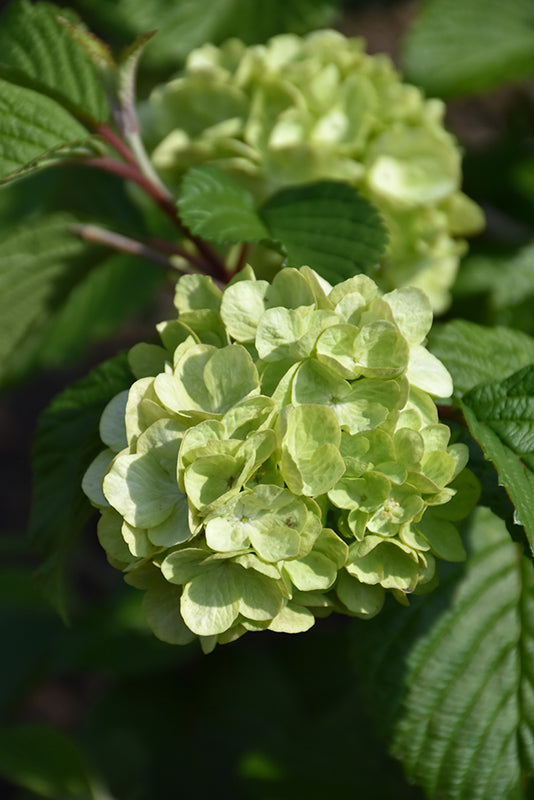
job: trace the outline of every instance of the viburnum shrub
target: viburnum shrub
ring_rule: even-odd
[[[282,187],[323,179],[343,180],[358,188],[380,210],[390,235],[388,249],[375,276],[383,290],[409,284],[425,289],[435,310],[442,311],[449,305],[451,287],[467,243],[460,238],[480,231],[484,222],[480,208],[461,191],[461,152],[453,136],[443,128],[444,103],[436,99],[427,100],[419,89],[402,81],[387,55],[366,55],[363,41],[332,30],[320,30],[303,37],[288,34],[276,36],[263,45],[246,46],[234,38],[217,47],[207,44],[190,52],[182,74],[154,90],[142,113],[153,148],[152,162],[167,184],[177,190],[186,169],[206,163],[217,164],[253,193],[257,200],[264,200]]]
[[[414,26],[396,49],[407,80],[385,55],[367,55],[363,41],[329,28],[342,4],[340,30],[360,32],[358,19],[389,13],[394,4],[307,0],[72,0],[117,47],[115,52],[72,11],[40,0],[9,0],[0,14],[0,380],[4,387],[26,379],[8,410],[34,408],[39,368],[93,363],[95,342],[109,358],[63,390],[39,417],[32,444],[33,482],[29,534],[44,556],[36,577],[42,594],[73,625],[67,630],[45,609],[26,566],[35,562],[9,514],[27,482],[18,462],[30,424],[7,426],[6,529],[0,551],[11,562],[0,570],[5,698],[0,704],[0,778],[52,798],[155,798],[171,796],[177,780],[191,797],[315,797],[412,798],[421,786],[431,800],[526,800],[534,767],[534,564],[534,487],[533,160],[529,93],[519,82],[532,74],[533,20],[530,0],[434,0],[408,5]],[[445,125],[445,99],[492,87],[513,80],[513,90],[475,104],[477,125],[458,104],[450,120],[463,122],[462,147]],[[40,710],[51,686],[76,691],[75,724],[60,732]],[[407,773],[403,784],[370,735],[359,695]],[[483,226],[482,204],[489,224],[466,260],[467,238]]]
[[[333,287],[308,267],[281,270],[271,283],[257,279],[248,266],[221,292],[209,276],[187,275],[178,280],[175,299],[178,318],[157,325],[163,345],[135,345],[128,358],[137,382],[111,400],[100,421],[100,434],[106,447],[88,469],[82,486],[100,511],[99,537],[113,565],[125,570],[127,582],[146,590],[145,607],[153,631],[167,641],[183,643],[198,634],[205,650],[262,628],[294,634],[309,629],[316,617],[335,612],[370,618],[379,612],[388,589],[403,603],[407,594],[433,581],[436,557],[460,561],[465,554],[455,523],[472,509],[471,485],[461,481],[468,454],[465,444],[449,444],[450,428],[440,423],[433,397],[448,397],[452,391],[451,375],[423,345],[433,319],[429,300],[419,288],[397,289],[382,296],[372,278],[360,274]]]

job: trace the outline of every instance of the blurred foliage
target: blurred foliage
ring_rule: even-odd
[[[414,599],[407,611],[392,604],[372,623],[329,618],[298,638],[265,633],[203,656],[196,646],[172,647],[153,638],[143,618],[140,600],[106,564],[91,529],[68,557],[71,622],[68,628],[44,602],[32,572],[37,560],[19,520],[9,520],[0,540],[0,633],[3,644],[0,691],[0,791],[11,800],[47,797],[57,800],[166,800],[179,796],[272,800],[355,796],[370,800],[417,800],[425,795],[410,782],[417,779],[431,798],[527,798],[533,793],[520,779],[532,772],[531,721],[527,698],[529,670],[515,660],[520,640],[523,654],[531,651],[532,564],[506,536],[502,523],[482,508],[465,534],[471,550],[467,564],[445,568],[439,590]],[[459,104],[452,101],[450,119],[464,136],[464,190],[486,210],[488,226],[462,265],[448,316],[483,325],[504,325],[534,336],[534,97],[526,80],[534,75],[534,8],[531,1],[431,0],[416,6],[411,29],[404,40],[403,64],[411,81],[443,97],[469,96]],[[161,31],[147,47],[140,74],[140,95],[179,69],[190,49],[205,41],[221,42],[229,33],[256,43],[282,31],[304,32],[331,23],[359,30],[362,9],[391,28],[394,11],[414,4],[398,2],[257,0],[252,14],[248,1],[76,0],[69,5],[117,50],[148,29]],[[126,320],[136,325],[152,310],[162,279],[158,268],[127,256],[106,257],[98,247],[86,253],[68,253],[53,295],[45,295],[27,318],[15,321],[3,352],[3,379],[7,385],[30,377],[38,367],[95,360],[94,344],[123,331]],[[44,260],[44,242],[51,241],[52,227],[66,212],[139,237],[164,235],[169,223],[118,177],[93,173],[83,167],[61,166],[0,189],[0,279],[10,271],[9,254],[25,258],[29,279]],[[519,540],[511,503],[474,440],[463,430],[454,434],[470,443],[473,469],[483,484],[482,503],[501,517]],[[482,645],[476,653],[450,631],[451,620],[463,617]],[[460,696],[461,728],[446,729],[448,704],[464,684],[468,690]],[[15,463],[6,465],[6,489],[28,500]],[[454,740],[449,754],[412,735],[416,729],[434,731],[434,743]],[[17,250],[15,227],[26,223],[38,237]],[[466,769],[457,743],[471,734],[472,770]],[[56,442],[67,475],[71,467],[68,438]],[[493,706],[495,680],[508,690],[503,709]],[[469,131],[473,113],[481,131],[481,142]],[[386,754],[385,736],[406,770]],[[444,674],[452,653],[457,660],[455,676]],[[47,375],[30,390],[46,395]],[[57,536],[75,535],[65,521]],[[0,306],[9,315],[9,296],[3,293]],[[57,314],[57,297],[68,298]],[[498,751],[507,735],[512,745]],[[477,740],[487,746],[473,753]],[[99,416],[93,407],[88,425]],[[438,683],[449,695],[432,690]],[[435,339],[447,349],[448,338]]]

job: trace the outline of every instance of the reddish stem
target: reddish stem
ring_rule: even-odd
[[[148,177],[143,174],[136,164],[122,162],[108,156],[85,158],[81,163],[116,174],[135,183],[145,191],[182,232],[188,238],[193,242],[206,261],[201,263],[203,271],[226,284],[228,280],[226,266],[215,250],[202,240],[190,233],[181,222],[176,207],[175,202],[171,195],[152,182]]]
[[[133,166],[137,167],[136,157],[128,145],[123,141],[119,135],[114,132],[110,126],[105,123],[96,123],[94,127],[95,132],[111,146],[125,161]]]
[[[440,419],[444,420],[448,420],[455,423],[467,427],[467,423],[462,412],[459,408],[453,406],[437,405],[438,415]]]

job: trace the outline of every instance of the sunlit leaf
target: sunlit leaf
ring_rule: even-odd
[[[521,555],[502,522],[487,509],[479,508],[473,516],[467,538],[468,558],[466,565],[450,565],[442,569],[440,585],[426,596],[412,598],[408,608],[390,604],[377,619],[354,628],[356,663],[371,710],[383,731],[392,739],[392,751],[401,761],[408,777],[423,787],[428,797],[449,800],[491,800],[496,797],[523,798],[521,790],[522,778],[534,768],[534,711],[530,696],[534,673],[534,628],[533,623],[534,571],[531,559]]]

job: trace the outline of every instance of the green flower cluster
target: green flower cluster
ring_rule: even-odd
[[[178,280],[175,302],[179,318],[158,325],[162,346],[139,344],[129,353],[136,383],[109,403],[100,421],[101,438],[108,448],[96,458],[84,477],[83,490],[102,512],[98,534],[112,564],[126,571],[127,581],[146,590],[145,608],[155,634],[170,642],[185,642],[197,634],[206,650],[253,630],[306,631],[318,617],[336,611],[362,618],[379,612],[387,589],[406,603],[406,594],[433,579],[436,557],[459,561],[465,554],[454,522],[470,511],[470,499],[462,489],[467,447],[449,443],[449,428],[439,422],[432,395],[446,397],[453,389],[447,370],[423,345],[433,317],[429,301],[418,288],[404,288],[382,295],[372,279],[361,274],[332,287],[308,267],[281,270],[271,283],[257,279],[249,266],[222,291],[207,276],[187,275]]]
[[[209,44],[191,52],[182,75],[154,91],[143,112],[154,165],[168,185],[176,190],[185,169],[208,162],[220,165],[262,201],[282,186],[326,179],[349,181],[380,209],[391,235],[388,255],[375,276],[384,291],[410,284],[425,289],[436,312],[445,309],[465,242],[456,238],[478,232],[483,224],[482,212],[461,190],[461,157],[456,141],[443,127],[444,104],[438,100],[426,100],[417,88],[402,82],[387,55],[365,55],[361,39],[348,39],[333,30],[321,30],[302,38],[291,34],[276,36],[266,44],[247,47],[235,38],[218,47]]]

